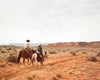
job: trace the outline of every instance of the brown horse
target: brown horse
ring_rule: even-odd
[[[27,51],[23,49],[19,52],[18,59],[18,63],[19,63],[22,56],[24,65],[25,65],[25,59],[28,59],[29,62],[29,58],[30,60],[32,56],[35,52],[36,54],[36,50],[31,50],[30,53],[27,53]]]

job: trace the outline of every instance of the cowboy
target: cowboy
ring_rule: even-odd
[[[26,40],[26,42],[27,42],[25,46],[25,50],[27,53],[31,53],[31,48],[30,50],[29,44],[30,40]]]
[[[38,46],[37,52],[38,50],[38,53],[42,56],[43,60],[44,60],[42,47],[41,44]]]

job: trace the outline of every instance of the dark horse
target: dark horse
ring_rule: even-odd
[[[31,52],[30,53],[26,53],[28,52],[24,49],[23,49],[19,52],[18,59],[18,63],[19,63],[22,56],[24,65],[25,65],[25,59],[28,59],[29,62],[29,58],[30,60],[32,56],[35,52],[36,54],[36,50],[31,50]]]

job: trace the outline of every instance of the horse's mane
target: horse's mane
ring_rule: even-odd
[[[35,53],[37,53],[35,52],[37,51],[32,49],[32,52]]]

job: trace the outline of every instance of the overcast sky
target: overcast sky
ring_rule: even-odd
[[[6,44],[15,42],[19,43],[23,43],[27,40],[25,39],[30,39],[32,43],[46,43],[51,42],[49,43],[56,42],[68,42],[75,41],[73,42],[82,41],[100,41],[100,0],[0,0],[0,44]]]

